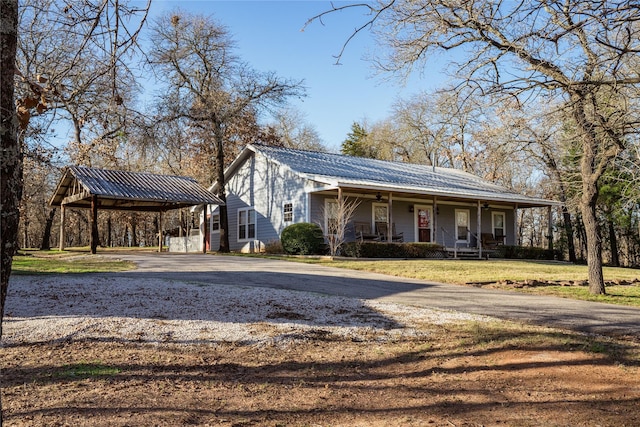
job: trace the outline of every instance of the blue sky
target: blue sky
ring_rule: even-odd
[[[152,17],[177,7],[190,12],[213,16],[214,20],[226,26],[237,44],[239,56],[258,71],[274,71],[283,78],[304,79],[308,97],[291,103],[305,115],[306,121],[315,127],[327,148],[337,150],[349,131],[353,122],[365,119],[372,123],[388,116],[392,105],[399,96],[405,97],[423,90],[432,90],[443,84],[445,80],[437,66],[428,74],[413,76],[405,86],[398,81],[389,81],[388,76],[377,76],[372,64],[365,59],[373,51],[380,50],[367,32],[361,34],[349,44],[341,60],[342,65],[335,65],[335,56],[356,27],[366,19],[363,8],[356,8],[346,11],[333,13],[323,19],[324,25],[316,21],[301,31],[309,18],[331,8],[331,3],[327,1],[176,1],[154,0],[151,7]],[[337,7],[347,2],[333,2]]]

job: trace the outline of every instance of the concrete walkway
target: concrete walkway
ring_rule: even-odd
[[[113,274],[134,278],[139,276],[238,286],[251,286],[293,290],[377,300],[414,306],[454,310],[597,334],[635,335],[640,338],[640,308],[636,308],[543,296],[536,296],[519,293],[445,284],[308,264],[258,258],[193,254],[128,254],[105,255],[136,262],[138,270]]]

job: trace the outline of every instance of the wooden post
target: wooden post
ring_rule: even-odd
[[[65,219],[66,209],[64,204],[61,204],[61,212],[60,223],[59,244],[59,250],[62,251],[65,249]]]
[[[481,224],[482,218],[482,205],[480,200],[478,200],[477,205],[477,234],[476,232],[477,247],[479,251],[479,257],[481,260],[482,256],[482,249],[481,232],[482,222]]]
[[[548,206],[548,249],[553,252],[553,217],[552,206]]]
[[[99,238],[98,231],[98,195],[92,195],[91,202],[91,235],[90,240],[91,254],[96,254],[97,250],[98,242]]]
[[[514,207],[514,219],[513,224],[514,228],[513,233],[513,243],[514,247],[519,245],[519,241],[518,236],[519,238],[518,231],[518,204],[516,203]],[[508,242],[504,242],[504,244],[508,244]]]
[[[392,209],[393,205],[392,200],[392,194],[393,193],[389,192],[388,199],[388,210],[387,227],[387,231],[388,235],[387,239],[388,243],[393,241],[393,216]]]
[[[158,226],[158,235],[159,239],[158,252],[160,253],[162,252],[163,240],[163,226],[162,222],[163,218],[162,211],[159,211]]]
[[[434,196],[433,200],[432,219],[433,233],[432,237],[432,241],[433,243],[437,243],[437,215],[438,209],[437,200],[437,196]],[[443,240],[443,244],[444,246],[444,242]]]

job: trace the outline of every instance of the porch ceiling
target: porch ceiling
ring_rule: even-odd
[[[527,197],[512,193],[506,195],[502,194],[493,194],[489,193],[472,195],[456,194],[448,194],[444,192],[440,192],[424,190],[413,190],[397,187],[392,188],[384,186],[364,186],[341,183],[319,191],[316,193],[329,195],[331,194],[335,195],[339,186],[345,194],[352,194],[359,197],[375,198],[379,191],[383,199],[387,199],[390,192],[394,200],[410,199],[408,200],[431,199],[437,197],[437,202],[451,202],[473,204],[480,203],[496,203],[513,205],[517,204],[518,208],[530,208],[554,206],[560,206],[559,202],[543,199]]]

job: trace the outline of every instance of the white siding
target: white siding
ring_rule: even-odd
[[[247,160],[237,171],[227,184],[227,207],[229,223],[229,233],[230,249],[234,251],[258,251],[264,249],[264,245],[272,241],[279,240],[281,231],[286,225],[283,219],[283,206],[285,202],[293,203],[293,212],[294,222],[303,222],[307,215],[306,209],[305,180],[298,177],[285,168],[273,162],[269,161],[262,155],[258,153],[250,156]],[[238,242],[237,229],[237,213],[239,208],[253,207],[256,212],[256,239],[252,242]]]

